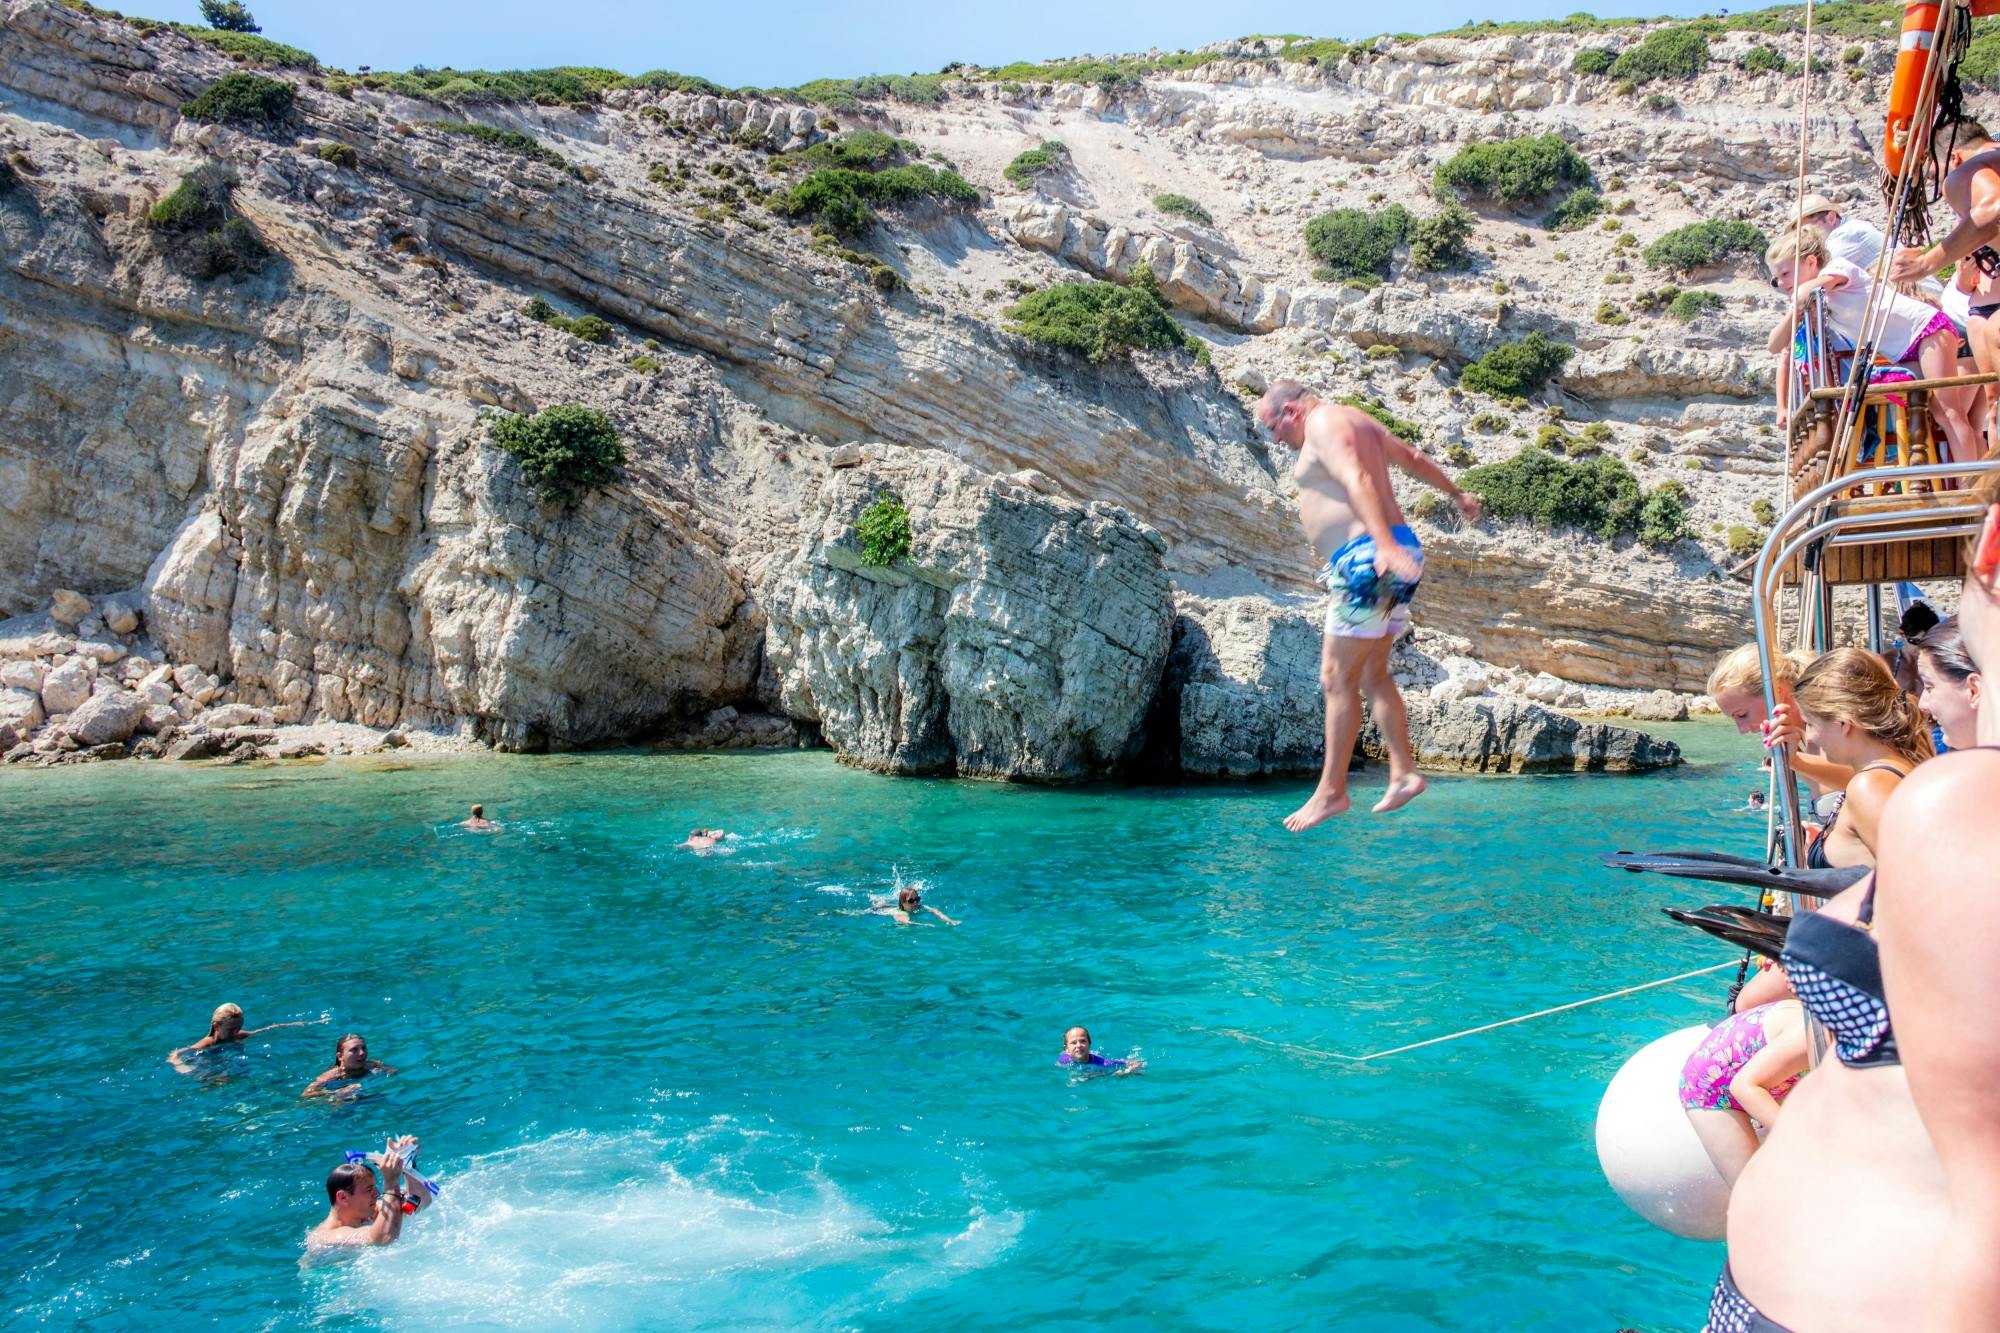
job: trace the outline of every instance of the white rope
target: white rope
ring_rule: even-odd
[[[1357,1063],[1370,1061],[1450,1041],[1647,990],[1738,966],[1734,961],[1719,964],[1464,1030],[1414,1043],[1364,1055],[1356,1055],[1321,1051],[1270,1040],[1232,1029],[1219,1029],[1223,1034],[1242,1041],[1275,1047],[1292,1053],[1328,1060]]]

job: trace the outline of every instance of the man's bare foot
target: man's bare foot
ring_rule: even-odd
[[[1424,791],[1427,785],[1422,775],[1413,774],[1408,777],[1390,783],[1382,799],[1372,807],[1373,812],[1379,814],[1393,811],[1406,804]]]
[[[1345,812],[1351,804],[1350,798],[1344,791],[1339,793],[1316,792],[1304,805],[1283,820],[1284,826],[1292,832],[1303,831],[1327,819]]]

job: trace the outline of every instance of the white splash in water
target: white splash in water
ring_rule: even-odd
[[[758,1144],[769,1132],[721,1122],[676,1138],[639,1131],[612,1133],[569,1132],[475,1160],[449,1174],[439,1208],[410,1220],[400,1243],[323,1276],[326,1314],[374,1317],[391,1326],[453,1324],[611,1328],[702,1324],[786,1327],[823,1320],[834,1307],[897,1300],[991,1263],[1012,1244],[1023,1222],[1017,1213],[989,1215],[975,1205],[964,1231],[945,1237],[900,1232],[780,1144]],[[772,1161],[782,1162],[783,1179],[769,1180]],[[815,1271],[831,1274],[823,1282],[801,1282]]]

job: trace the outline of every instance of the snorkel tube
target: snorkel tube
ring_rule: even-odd
[[[414,1160],[417,1150],[413,1147],[404,1156],[404,1174],[421,1184],[431,1197],[435,1198],[442,1192],[437,1180],[420,1175],[414,1168]],[[344,1153],[345,1160],[350,1163],[363,1162],[379,1170],[382,1163],[383,1154],[378,1151],[348,1150]],[[401,1206],[405,1215],[417,1213],[423,1205],[423,1201],[418,1199],[406,1199]]]

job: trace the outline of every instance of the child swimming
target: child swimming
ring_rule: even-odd
[[[1072,1066],[1094,1071],[1100,1070],[1120,1076],[1141,1071],[1144,1062],[1137,1058],[1120,1058],[1106,1057],[1093,1051],[1088,1028],[1075,1026],[1067,1030],[1064,1036],[1064,1049],[1055,1062],[1059,1066]]]

